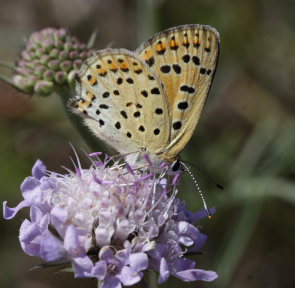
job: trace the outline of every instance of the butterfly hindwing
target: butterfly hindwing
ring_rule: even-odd
[[[183,148],[192,136],[204,105],[212,82],[218,60],[219,48],[219,36],[217,31],[213,28],[203,25],[185,25],[172,28],[157,34],[149,40],[142,44],[136,52],[147,64],[155,73],[163,84],[168,103],[171,126],[171,138],[170,142],[166,148],[166,158],[174,158]]]
[[[168,108],[161,84],[154,73],[148,66],[133,53],[124,49],[107,49],[98,52],[95,56],[86,60],[81,69],[77,81],[77,95],[73,102],[73,106],[85,115],[85,123],[94,133],[97,136],[117,150],[122,153],[137,151],[141,148],[148,148],[149,151],[155,154],[160,153],[162,148],[167,146],[169,141],[170,131],[166,126],[169,125]]]

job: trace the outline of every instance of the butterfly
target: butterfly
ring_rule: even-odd
[[[152,161],[165,161],[172,163],[179,158],[179,154],[191,138],[201,114],[214,76],[219,54],[219,33],[213,28],[206,25],[193,24],[174,27],[166,30],[155,35],[145,42],[134,52],[123,49],[106,49],[97,51],[96,55],[85,61],[76,77],[76,95],[72,102],[73,109],[84,116],[84,122],[94,134],[121,153],[127,155],[126,160],[131,164],[141,165],[146,161],[143,155],[148,154]]]

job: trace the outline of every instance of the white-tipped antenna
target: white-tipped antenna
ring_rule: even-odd
[[[209,175],[208,173],[198,166],[190,162],[182,160],[181,162],[183,163],[183,162],[190,165],[196,169],[202,174],[209,179],[212,183],[216,185],[216,187],[222,190],[224,189],[224,187],[218,183],[210,176]]]
[[[190,168],[181,161],[181,163],[184,167],[191,177],[197,188],[199,194],[202,200],[203,204],[204,207],[207,212],[209,220],[210,218],[211,220],[212,215],[210,211],[207,206],[205,199],[198,183],[196,179],[190,170]]]

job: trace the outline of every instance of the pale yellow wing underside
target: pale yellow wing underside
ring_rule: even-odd
[[[158,78],[163,84],[168,103],[169,115],[171,123],[171,138],[161,158],[168,159],[172,159],[180,153],[191,137],[195,129],[207,97],[214,75],[218,59],[219,51],[219,36],[217,31],[209,26],[201,25],[185,25],[172,28],[157,34],[140,46],[136,53],[149,65],[150,69],[154,71]]]
[[[72,106],[85,115],[85,123],[93,132],[97,136],[121,153],[126,153],[145,148],[150,152],[154,154],[161,153],[164,147],[167,147],[170,137],[170,124],[168,106],[161,84],[158,80],[154,72],[141,60],[134,53],[124,49],[107,49],[98,52],[95,56],[86,60],[83,65],[76,79],[77,85],[77,96],[72,102]]]

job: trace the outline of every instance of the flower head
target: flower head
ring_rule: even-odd
[[[206,236],[199,231],[192,223],[207,215],[204,210],[195,214],[187,210],[183,202],[176,197],[177,191],[176,186],[180,175],[169,175],[167,165],[161,165],[160,171],[154,172],[152,168],[142,171],[134,170],[126,164],[119,164],[108,157],[102,161],[98,153],[90,154],[92,164],[87,170],[77,166],[75,173],[70,171],[66,174],[62,175],[47,171],[43,163],[38,159],[32,170],[32,176],[25,179],[21,186],[24,199],[16,208],[8,208],[5,201],[3,206],[4,218],[11,220],[20,209],[26,206],[30,207],[30,220],[26,219],[21,225],[19,238],[23,249],[29,255],[39,257],[50,263],[61,263],[70,262],[76,277],[96,277],[102,288],[107,288],[133,285],[141,280],[145,270],[150,269],[159,272],[159,283],[163,283],[172,275],[184,281],[193,281],[197,280],[212,281],[217,277],[216,272],[195,269],[195,261],[184,258],[186,251],[193,252],[199,251],[206,240]]]
[[[65,29],[46,28],[38,32],[31,34],[21,54],[21,58],[16,64],[16,74],[13,78],[13,82],[18,88],[26,93],[32,94],[35,93],[42,95],[47,95],[51,93],[57,85],[67,85],[70,80],[71,71],[77,70],[81,67],[83,60],[92,55],[92,50],[87,47],[85,43],[80,43],[78,39],[68,34]]]

